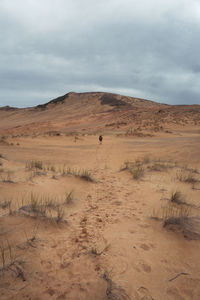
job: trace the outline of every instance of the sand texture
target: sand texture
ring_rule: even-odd
[[[200,106],[186,106],[174,107],[149,101],[116,95],[100,93],[90,93],[82,94],[70,93],[49,103],[35,108],[17,109],[6,107],[0,108],[0,299],[12,299],[103,300],[151,300],[193,300],[200,300]],[[103,134],[103,143],[99,144],[98,135]]]

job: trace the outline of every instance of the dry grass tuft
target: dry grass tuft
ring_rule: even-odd
[[[183,170],[181,170],[181,171],[177,173],[177,178],[180,182],[191,183],[189,184],[194,184],[200,181],[199,180],[199,179],[195,177],[194,172],[192,171],[188,171],[190,172]]]
[[[69,191],[71,192],[66,192],[65,203],[68,204],[72,203],[74,198],[73,195],[73,191]]]
[[[103,275],[103,278],[106,280],[107,284],[106,295],[108,300],[131,300],[131,299],[123,288],[115,283],[111,278],[109,273],[107,272],[106,271]]]
[[[174,191],[176,192],[172,192],[170,199],[171,202],[178,204],[186,204],[184,200],[184,198],[181,192],[179,191]]]
[[[133,179],[137,180],[142,178],[144,175],[144,168],[138,166],[138,167],[131,169],[130,170],[131,174],[133,175]]]
[[[136,162],[125,161],[123,166],[120,169],[120,171],[123,171],[127,170],[132,174],[133,178],[134,179],[136,180],[141,179],[144,175],[144,168],[142,166],[143,162],[139,160],[134,161]]]
[[[163,227],[169,227],[167,228],[171,230],[175,230],[177,229],[183,232],[185,238],[187,238],[193,240],[199,240],[200,238],[200,218],[198,217],[171,217],[167,219],[166,219],[163,224]]]
[[[67,169],[63,168],[62,174],[63,176],[66,175],[71,175],[82,179],[89,182],[96,182],[96,181],[93,177],[90,171],[86,169],[75,169],[68,167]]]
[[[28,216],[29,216],[37,218],[41,217],[45,220],[52,222],[60,223],[61,222],[66,222],[66,220],[64,220],[64,210],[63,205],[65,204],[65,200],[63,197],[63,202],[59,202],[56,198],[47,197],[43,196],[36,195],[38,194],[31,193],[30,199],[31,200],[27,199],[25,204],[23,200],[23,204],[18,210],[18,212],[20,212]]]
[[[41,161],[29,161],[27,162],[26,163],[26,169],[30,170],[37,169],[42,170],[43,168],[43,162]]]
[[[7,246],[6,246],[3,244],[0,245],[0,253],[1,263],[0,272],[3,274],[8,271],[11,271],[15,273],[16,275],[16,277],[21,277],[24,282],[26,280],[24,274],[22,267],[25,261],[17,260],[14,253],[13,248],[7,239]]]

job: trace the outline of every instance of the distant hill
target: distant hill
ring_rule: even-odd
[[[151,128],[158,128],[157,131],[161,128],[175,124],[181,126],[188,124],[193,125],[199,125],[200,119],[200,105],[180,105],[176,106],[159,103],[148,100],[125,96],[116,94],[99,92],[81,93],[71,92],[43,104],[28,108],[15,108],[7,106],[0,108],[0,134],[19,134],[42,133],[54,131],[64,132],[79,131],[83,132],[108,131],[126,131],[133,127],[136,130],[154,130]]]

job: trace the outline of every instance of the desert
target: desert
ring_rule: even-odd
[[[137,98],[108,93],[98,92],[82,93],[70,92],[47,103],[27,108],[0,107],[0,291],[1,299],[67,300],[135,300],[200,300],[200,294],[200,105],[170,105]],[[99,142],[99,135],[103,135],[103,142]]]

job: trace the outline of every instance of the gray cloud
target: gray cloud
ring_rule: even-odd
[[[28,0],[2,0],[0,4],[0,41],[1,45],[0,54],[0,105],[9,105],[21,107],[39,104],[70,91],[106,91],[155,100],[171,104],[187,104],[200,103],[200,66],[198,57],[200,48],[199,34],[200,30],[200,6],[196,0],[173,0],[141,0],[140,2],[132,0],[113,0],[97,2],[90,0],[59,1],[47,0],[38,1]]]

